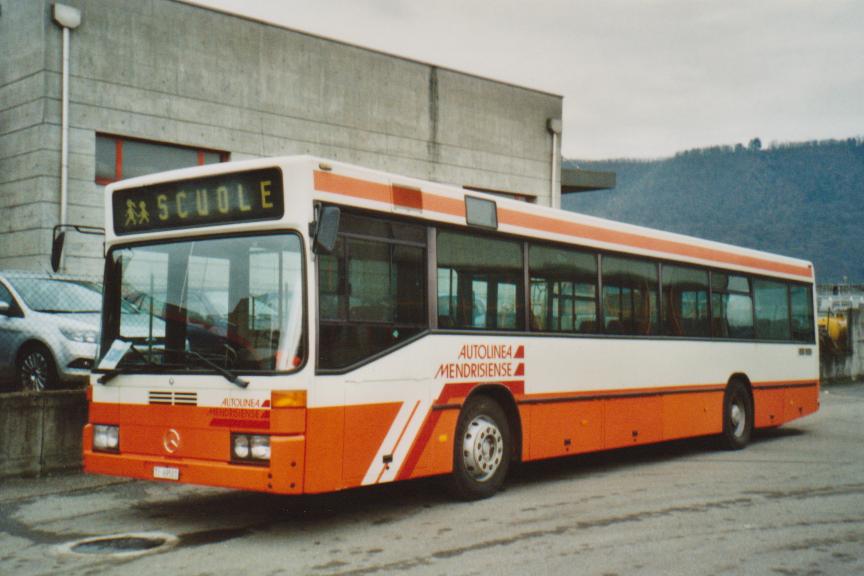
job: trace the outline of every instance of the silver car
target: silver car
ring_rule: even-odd
[[[15,388],[26,390],[42,390],[68,385],[85,385],[96,354],[102,301],[101,286],[98,282],[77,277],[28,272],[1,272],[0,277],[0,382],[13,382]]]

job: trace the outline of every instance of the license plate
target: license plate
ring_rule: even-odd
[[[173,467],[158,466],[154,466],[153,471],[153,477],[159,479],[172,480],[176,481],[179,480],[180,474],[179,468]]]

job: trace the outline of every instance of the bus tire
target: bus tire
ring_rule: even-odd
[[[744,383],[736,380],[728,385],[724,395],[723,406],[723,431],[722,438],[724,447],[731,450],[738,450],[746,447],[750,440],[754,424],[754,416],[753,401],[748,388]]]
[[[498,403],[488,396],[478,395],[468,399],[461,411],[457,424],[454,440],[454,451],[453,470],[449,480],[449,487],[452,494],[459,499],[469,501],[491,497],[501,488],[508,472],[512,451],[512,437],[506,414]]]

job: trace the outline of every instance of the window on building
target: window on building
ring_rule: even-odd
[[[594,254],[546,246],[532,245],[529,250],[531,331],[592,333],[596,331],[597,307],[597,259]]]
[[[223,162],[228,160],[229,154],[225,152],[130,139],[118,136],[96,134],[96,183],[103,185],[123,179],[179,168]]]
[[[786,283],[778,281],[760,280],[756,279],[754,283],[754,292],[756,324],[756,339],[779,340],[789,340],[791,335],[790,330],[788,293]]]
[[[610,334],[649,335],[658,333],[658,276],[656,263],[643,260],[613,256],[603,256],[602,263],[603,302],[605,331]]]
[[[452,328],[498,330],[524,330],[523,262],[521,242],[439,229],[437,237],[437,286],[438,324],[440,328]]]
[[[753,313],[753,306],[750,283],[750,279],[744,276],[734,275],[718,272],[712,272],[711,276],[712,296],[712,326],[713,336],[721,338],[731,338],[750,339],[754,337]]]
[[[662,270],[662,283],[664,328],[665,334],[674,336],[697,337],[706,337],[710,335],[710,327],[708,319],[708,271],[694,268],[663,264]]]
[[[426,309],[426,227],[347,213],[343,213],[340,224],[340,232],[334,252],[318,256],[320,326],[318,364],[321,369],[339,369],[352,365],[398,344],[426,329],[428,324]]]

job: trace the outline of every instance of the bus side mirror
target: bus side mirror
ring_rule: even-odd
[[[59,269],[65,238],[65,232],[61,231],[58,232],[55,228],[55,233],[52,244],[51,259],[51,264],[52,270],[56,273]]]
[[[54,225],[53,231],[53,235],[51,257],[51,265],[54,272],[59,270],[60,264],[65,238],[65,230],[71,229],[82,234],[105,236],[105,228],[99,227],[82,225],[62,224]],[[104,255],[104,245],[103,247],[103,257]]]
[[[318,253],[330,254],[334,250],[340,225],[341,212],[339,208],[334,206],[323,206],[318,211],[318,218],[314,224],[313,245],[313,252]]]

